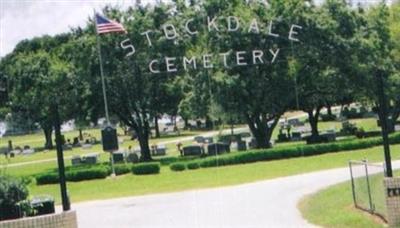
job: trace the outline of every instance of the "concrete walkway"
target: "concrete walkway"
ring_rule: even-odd
[[[335,169],[280,178],[235,186],[210,189],[144,196],[73,204],[73,209],[77,210],[79,227],[111,227],[115,228],[130,227],[138,228],[142,227],[151,228],[241,228],[292,227],[311,227],[313,226],[303,219],[297,208],[297,204],[302,197],[326,187],[349,179],[349,168],[344,168]],[[400,168],[400,160],[393,163],[393,168]]]

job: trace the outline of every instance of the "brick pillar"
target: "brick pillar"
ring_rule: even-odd
[[[385,192],[386,198],[386,202],[387,214],[386,218],[388,222],[389,227],[399,227],[400,225],[400,177],[396,177],[394,178],[385,178],[384,181]]]

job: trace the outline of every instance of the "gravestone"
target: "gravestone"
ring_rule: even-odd
[[[257,142],[255,138],[252,138],[250,142],[248,144],[250,149],[258,148],[257,147]]]
[[[33,149],[24,149],[22,152],[23,155],[30,155],[34,153],[36,151]]]
[[[87,164],[97,164],[98,160],[99,154],[95,153],[97,154],[90,154],[83,157],[84,163]]]
[[[327,142],[332,142],[336,141],[336,135],[335,131],[328,131],[328,132],[324,134],[323,133],[324,137],[326,137]]]
[[[10,151],[10,156],[13,157],[18,154],[22,153],[22,151],[20,150],[14,150]]]
[[[166,146],[164,145],[157,145],[156,149],[155,147],[154,155],[157,156],[162,156],[166,155]]]
[[[135,153],[129,153],[127,156],[126,160],[128,161],[126,162],[135,163],[139,162],[139,156]]]
[[[194,136],[194,141],[196,141],[198,143],[204,143],[205,142],[205,138],[202,136],[196,136],[195,138]]]
[[[294,141],[301,141],[302,139],[301,132],[293,132],[292,135],[291,140]]]
[[[285,142],[289,140],[288,135],[287,137],[286,133],[281,133],[279,134],[278,135],[278,141],[281,142]]]
[[[240,151],[246,151],[247,149],[246,141],[240,141],[238,142],[237,143],[237,150]]]
[[[71,162],[72,166],[76,166],[82,164],[82,161],[80,156],[78,154],[77,156],[73,156],[71,160]]]
[[[112,154],[114,162],[115,163],[119,163],[124,162],[124,153],[120,152],[116,152],[112,153]]]
[[[241,134],[235,134],[233,135],[225,135],[219,136],[219,137],[218,141],[222,143],[229,144],[231,144],[233,142],[237,142],[242,141],[242,137]]]
[[[293,118],[295,119],[290,119],[288,120],[288,124],[294,126],[301,126],[304,124],[297,118]]]
[[[204,143],[213,143],[213,138],[211,137],[205,137],[204,139]]]
[[[230,152],[230,148],[229,144],[223,143],[212,143],[207,146],[207,149],[208,155],[213,155],[225,153],[229,153]]]
[[[252,137],[251,133],[249,132],[243,132],[239,134],[241,137],[242,138],[248,138]]]
[[[64,151],[71,150],[73,149],[72,146],[73,145],[67,144],[66,144],[62,146]]]
[[[73,144],[72,142],[73,146],[79,146],[80,145],[79,138],[78,137],[74,137],[73,140]]]
[[[202,147],[201,147],[197,145],[191,145],[193,146],[189,146],[183,147],[183,156],[197,156],[201,155],[203,150]]]

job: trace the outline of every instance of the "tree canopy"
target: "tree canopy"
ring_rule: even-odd
[[[246,1],[234,0],[184,1],[176,0],[171,3],[159,3],[152,5],[135,5],[126,9],[105,7],[101,13],[122,23],[128,34],[107,34],[96,37],[96,30],[92,19],[88,20],[87,25],[53,37],[47,36],[21,41],[11,53],[0,60],[0,119],[8,112],[29,115],[44,131],[47,139],[46,147],[51,147],[51,108],[55,103],[60,107],[63,122],[74,118],[78,126],[95,125],[104,114],[98,52],[96,44],[100,42],[110,111],[121,123],[135,130],[139,139],[143,160],[152,160],[148,144],[151,134],[151,122],[164,114],[179,115],[185,120],[201,118],[206,119],[209,126],[217,119],[237,118],[244,121],[249,127],[260,148],[268,147],[273,131],[282,115],[289,110],[300,109],[306,112],[312,129],[312,137],[318,141],[318,120],[322,108],[354,102],[368,102],[378,106],[376,76],[382,73],[391,105],[391,120],[396,121],[400,115],[399,76],[400,56],[399,3],[391,5],[380,4],[370,8],[353,8],[341,0],[327,0],[322,4],[315,4],[311,1],[297,0]]]

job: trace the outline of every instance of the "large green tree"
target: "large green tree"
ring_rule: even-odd
[[[63,120],[67,120],[71,118],[72,110],[71,106],[74,100],[74,96],[70,92],[74,86],[70,83],[73,81],[73,74],[71,74],[71,66],[67,63],[52,55],[44,51],[40,50],[36,52],[26,52],[18,54],[13,57],[12,65],[9,65],[6,71],[13,86],[11,91],[12,103],[12,109],[20,110],[29,115],[32,121],[39,124],[43,130],[46,138],[45,148],[52,148],[53,144],[52,140],[53,122],[52,108],[56,105],[60,105],[60,111]]]
[[[318,123],[321,109],[336,104],[345,104],[353,101],[353,92],[357,89],[352,82],[358,78],[357,63],[357,55],[353,52],[358,48],[360,42],[356,35],[362,26],[362,20],[357,10],[350,8],[344,1],[338,0],[326,0],[322,6],[310,6],[312,12],[308,14],[301,14],[307,29],[303,38],[304,42],[293,52],[291,65],[296,79],[296,83],[297,101],[294,105],[306,112],[311,128],[311,137],[310,142],[318,142],[319,138]]]
[[[225,60],[218,68],[206,71],[205,75],[209,77],[210,95],[215,102],[222,107],[222,111],[237,113],[246,121],[257,143],[257,147],[262,148],[270,147],[270,141],[273,131],[281,116],[289,107],[290,102],[293,98],[292,87],[292,81],[289,74],[288,59],[288,51],[291,44],[287,38],[291,23],[299,23],[290,16],[289,11],[282,13],[282,8],[288,3],[280,1],[269,1],[269,5],[256,1],[251,2],[235,1],[228,2],[215,0],[204,3],[205,13],[201,16],[216,17],[223,17],[226,21],[219,22],[221,32],[208,32],[204,42],[206,50],[202,53],[209,51],[217,56],[221,53],[229,53],[225,64]],[[237,23],[234,17],[240,18],[241,27],[229,32],[229,24]],[[264,57],[254,62],[254,54],[253,50],[264,51]],[[298,10],[303,8],[299,1],[290,1]],[[248,28],[255,20],[258,24],[258,29],[253,25],[253,29]],[[238,60],[238,53],[242,54],[243,60]],[[279,18],[279,22],[275,26],[271,24]],[[278,38],[273,34],[281,34]],[[215,60],[216,64],[221,61]],[[228,20],[235,20],[234,23]]]
[[[161,69],[159,73],[150,73],[148,66],[150,61],[157,60],[161,63],[165,56],[180,56],[185,50],[183,42],[168,40],[162,32],[164,23],[178,24],[180,17],[174,17],[173,5],[161,4],[154,6],[131,8],[125,11],[119,9],[109,8],[105,8],[103,13],[111,18],[124,18],[124,25],[129,34],[108,34],[100,36],[101,48],[103,58],[104,70],[110,112],[114,114],[126,125],[134,129],[137,135],[141,149],[141,156],[144,161],[151,160],[149,145],[150,129],[150,123],[152,119],[174,107],[176,112],[180,97],[175,94],[174,86],[176,74],[168,73],[165,69]],[[134,45],[136,50],[135,54],[130,56],[126,56],[127,52],[120,47],[120,43],[128,38],[131,40],[124,45],[129,43]],[[94,25],[91,21],[88,27],[88,33],[91,37],[95,35]],[[151,44],[145,36],[137,34],[147,30],[154,31],[148,36],[151,40]],[[93,63],[84,62],[79,68],[93,67]],[[98,99],[102,97],[100,93],[96,93]]]

